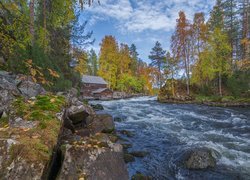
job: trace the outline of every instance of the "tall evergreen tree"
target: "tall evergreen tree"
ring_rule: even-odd
[[[234,60],[239,59],[238,49],[239,45],[239,41],[240,42],[238,38],[239,32],[239,20],[237,5],[237,1],[233,0],[224,0],[222,5],[223,9],[223,13],[224,27],[226,32],[227,32],[232,51],[231,59]],[[233,64],[233,62],[230,63]]]
[[[89,73],[90,75],[97,76],[98,66],[98,59],[96,53],[92,48],[89,53],[88,62],[89,69]]]
[[[131,59],[130,68],[133,75],[138,75],[137,71],[138,69],[138,55],[139,55],[137,51],[137,49],[135,45],[136,44],[132,44],[129,49],[130,51],[130,55]]]
[[[155,67],[157,67],[158,71],[157,80],[157,84],[159,88],[161,87],[163,83],[162,74],[161,72],[164,64],[165,57],[166,51],[162,48],[160,43],[157,41],[155,44],[155,45],[152,49],[150,53],[149,58],[151,61],[150,66]]]
[[[208,21],[208,25],[209,29],[210,32],[214,30],[216,29],[214,28],[224,29],[223,12],[223,5],[221,0],[216,0],[216,2],[215,6],[214,6],[212,11],[210,13],[210,17]]]

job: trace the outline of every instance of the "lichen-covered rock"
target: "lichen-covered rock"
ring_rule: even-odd
[[[31,121],[23,120],[22,118],[18,117],[18,118],[13,119],[15,120],[9,120],[9,126],[12,128],[20,128],[27,129],[25,128],[29,129],[37,127],[39,123],[38,121]]]
[[[184,153],[184,163],[186,168],[191,169],[202,169],[213,168],[216,166],[216,162],[215,153],[212,149],[204,148],[197,148],[188,151]]]
[[[17,84],[20,83],[16,80],[15,79],[16,77],[10,73],[4,71],[0,71],[0,103],[1,105],[0,109],[5,110],[7,110],[9,106],[15,97],[16,96],[20,95],[20,91],[17,88]]]
[[[32,97],[36,96],[40,94],[45,94],[46,92],[44,88],[40,85],[32,81],[28,80],[23,80],[25,81],[22,81],[18,87],[18,88],[22,94],[23,95],[26,97]]]
[[[91,180],[103,180],[114,179],[127,180],[129,179],[127,170],[123,158],[123,152],[121,144],[115,144],[108,140],[108,136],[100,134],[94,138],[88,141],[80,141],[73,145],[66,145],[65,150],[64,160],[62,166],[62,168],[59,174],[58,179],[68,179],[77,180],[81,178]]]
[[[115,127],[114,120],[113,122],[113,117],[111,115],[107,114],[98,114],[94,117],[93,121],[90,126],[91,131],[93,134],[102,132],[106,133],[110,133],[114,131]]]

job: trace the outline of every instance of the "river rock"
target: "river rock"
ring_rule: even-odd
[[[185,160],[184,158],[185,167],[189,169],[201,169],[214,168],[216,165],[216,160],[214,151],[212,149],[204,148],[197,148],[187,151],[184,155]]]
[[[82,105],[78,106],[72,105],[68,110],[68,116],[72,121],[73,124],[77,124],[81,123],[86,120],[86,118],[90,115],[94,114],[94,113],[92,109],[92,108],[86,105]]]
[[[143,158],[144,157],[148,155],[149,153],[145,151],[134,151],[129,153],[135,157]]]
[[[136,161],[135,160],[134,156],[128,153],[124,153],[124,161],[127,163],[132,162]]]
[[[120,133],[127,136],[128,137],[133,137],[134,135],[134,133],[130,131],[126,130],[123,130],[119,131]]]
[[[91,123],[90,128],[93,134],[101,132],[108,133],[110,133],[114,131],[115,127],[115,126],[112,116],[108,114],[97,114],[94,118],[92,124]]]
[[[124,115],[123,117],[114,117],[114,121],[117,122],[121,122],[125,120],[125,119]]]
[[[100,104],[91,104],[91,106],[94,110],[99,111],[100,110],[104,110],[104,107]]]
[[[138,172],[139,173],[135,173],[137,174],[133,175],[131,179],[134,180],[152,180],[152,177],[144,175]]]

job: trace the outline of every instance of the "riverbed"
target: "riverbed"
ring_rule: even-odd
[[[250,108],[232,108],[210,107],[202,105],[188,104],[162,104],[156,101],[156,97],[142,97],[124,100],[109,101],[93,102],[102,104],[104,107],[104,111],[113,115],[113,117],[119,117],[123,120],[116,123],[116,130],[127,130],[132,132],[133,136],[129,137],[122,135],[126,142],[132,144],[132,148],[128,149],[130,151],[145,151],[149,153],[145,158],[136,158],[135,162],[128,163],[128,168],[130,177],[137,172],[150,176],[154,179],[227,179],[250,179]],[[218,152],[217,165],[215,169],[201,170],[188,170],[180,166],[176,163],[183,152],[188,149],[196,147],[204,147],[211,148]]]

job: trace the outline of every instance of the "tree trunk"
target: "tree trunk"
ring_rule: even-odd
[[[30,0],[29,8],[30,12],[30,27],[31,41],[32,47],[34,44],[34,31],[35,33],[34,26],[34,0]]]
[[[222,96],[222,86],[221,88],[222,84],[221,86],[222,82],[221,77],[221,72],[219,72],[219,95]]]

